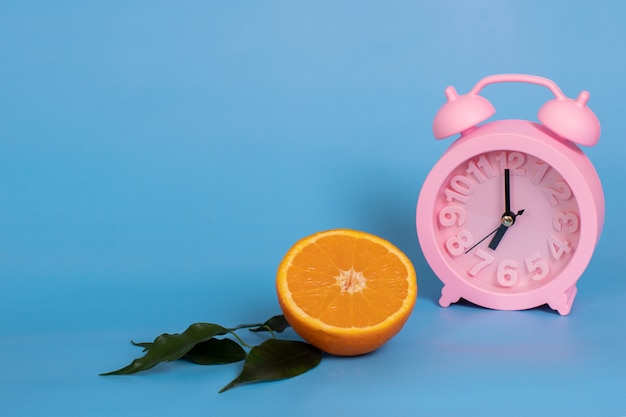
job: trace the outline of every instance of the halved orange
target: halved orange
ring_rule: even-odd
[[[326,352],[337,355],[350,356],[368,353],[378,348],[399,332],[412,312],[417,294],[417,286],[415,270],[409,258],[398,248],[386,240],[368,233],[347,229],[337,229],[317,233],[299,241],[287,252],[278,269],[276,284],[279,303],[285,317],[296,333],[308,342]]]

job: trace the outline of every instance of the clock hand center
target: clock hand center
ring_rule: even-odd
[[[501,224],[506,227],[510,227],[514,223],[515,219],[515,217],[507,214],[508,215],[504,215],[501,220]]]

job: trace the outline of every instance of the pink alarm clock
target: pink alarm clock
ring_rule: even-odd
[[[566,97],[555,83],[545,78],[528,75],[507,74],[484,77],[467,95],[458,95],[452,86],[445,91],[448,102],[437,112],[433,125],[434,136],[438,139],[460,134],[429,173],[420,192],[416,213],[417,234],[425,258],[434,272],[444,285],[439,303],[444,307],[463,299],[480,306],[501,310],[523,310],[547,304],[563,316],[569,314],[577,291],[576,284],[589,263],[602,230],[605,204],[600,180],[591,162],[577,145],[594,146],[600,135],[600,122],[586,104],[590,95],[584,90],[575,100]],[[556,96],[542,106],[538,114],[539,123],[523,120],[501,120],[478,125],[495,114],[495,109],[479,92],[487,85],[504,82],[531,83],[547,87]]]

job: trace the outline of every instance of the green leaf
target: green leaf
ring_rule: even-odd
[[[242,371],[234,380],[219,391],[220,393],[239,385],[250,382],[267,381],[289,378],[302,374],[317,366],[321,360],[321,351],[308,343],[296,341],[272,339],[268,339],[260,345],[252,348],[249,352]]]
[[[183,358],[197,364],[203,365],[224,364],[238,362],[244,360],[247,355],[244,349],[236,342],[228,338],[220,339],[212,338],[207,341],[196,344]]]
[[[190,326],[181,334],[163,334],[157,337],[151,345],[140,343],[142,344],[136,344],[149,350],[143,357],[136,359],[127,366],[116,371],[105,373],[100,375],[121,375],[132,374],[149,369],[162,362],[169,362],[181,358],[190,351],[193,347],[199,343],[204,342],[218,335],[223,335],[229,332],[229,330],[216,324],[206,323],[195,323]]]
[[[286,319],[285,319],[284,315],[278,315],[273,317],[268,320],[262,325],[256,328],[250,329],[251,332],[255,332],[270,331],[281,333],[290,326]]]

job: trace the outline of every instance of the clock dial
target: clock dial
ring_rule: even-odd
[[[467,160],[452,170],[440,189],[435,204],[434,221],[439,249],[449,266],[468,284],[484,290],[502,293],[520,293],[533,290],[549,282],[561,272],[572,258],[578,245],[580,234],[580,208],[570,186],[556,170],[543,160],[527,153],[503,150],[479,154]]]

